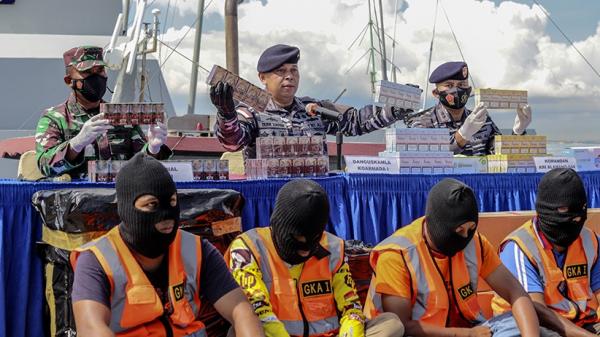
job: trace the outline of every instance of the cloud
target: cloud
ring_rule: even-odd
[[[495,5],[493,1],[455,0],[444,2],[438,13],[432,68],[448,60],[461,60],[461,55],[444,14],[445,10],[477,87],[483,87],[528,89],[532,101],[548,98],[579,98],[585,100],[600,93],[600,81],[574,49],[567,44],[552,41],[545,31],[549,23],[539,7],[505,1]],[[254,0],[245,2],[238,7],[240,50],[240,72],[243,77],[258,84],[255,67],[260,53],[268,46],[278,43],[297,45],[301,48],[301,78],[299,94],[323,98],[335,98],[343,88],[348,90],[342,99],[345,103],[357,105],[370,101],[369,75],[366,70],[368,57],[363,58],[351,71],[347,72],[369,48],[369,29],[359,45],[347,49],[368,24],[368,6],[365,0],[324,1],[320,0],[278,0],[262,1]],[[385,0],[384,20],[387,34],[396,37],[395,62],[399,69],[398,82],[415,83],[425,87],[435,7],[435,0],[408,0],[399,2],[396,32],[394,34],[394,0]],[[170,89],[176,98],[187,95],[191,63],[180,56],[174,54],[165,65],[165,76]],[[202,35],[201,64],[209,68],[214,64],[225,65],[225,44],[223,31],[210,31]],[[594,34],[574,44],[600,70],[600,24]],[[174,46],[190,27],[171,27],[163,36],[164,42]],[[194,15],[198,3],[187,0],[171,0],[171,7],[176,3],[178,11],[185,15]],[[192,57],[194,29],[177,48],[182,53]],[[198,102],[203,107],[209,109],[206,85],[198,85]],[[223,17],[223,1],[216,1],[209,6],[208,12]],[[588,114],[594,105],[580,105],[582,117]],[[386,40],[388,59],[392,56],[392,42],[390,38]],[[380,70],[380,59],[376,53],[376,68]],[[207,73],[200,71],[201,82],[205,80]],[[157,4],[165,5],[169,0],[156,0]],[[569,99],[570,104],[576,104],[578,99]]]

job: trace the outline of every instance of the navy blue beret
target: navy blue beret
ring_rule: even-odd
[[[431,74],[429,78],[429,83],[439,83],[449,79],[456,80],[463,80],[467,79],[469,75],[468,70],[467,63],[458,61],[460,62],[447,62],[442,64],[435,69]]]
[[[257,64],[257,68],[258,72],[263,73],[269,72],[280,67],[282,65],[287,63],[296,64],[298,63],[300,56],[300,51],[297,47],[286,45],[281,44],[277,44],[266,49],[262,54],[259,59]]]

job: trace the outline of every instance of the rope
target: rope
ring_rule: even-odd
[[[466,63],[466,61],[463,53],[459,43],[455,34],[451,23],[443,5],[443,3],[441,3],[442,10],[443,12],[450,29],[453,37],[463,61],[464,62]],[[469,76],[470,81],[471,80],[473,87],[477,87],[474,80],[473,76]]]
[[[582,58],[597,76],[600,78],[600,74],[595,68],[575,45],[573,42],[551,17],[549,13],[546,10],[537,0],[533,0],[534,3],[538,5],[538,6],[541,10],[555,27],[563,36],[575,50]]]

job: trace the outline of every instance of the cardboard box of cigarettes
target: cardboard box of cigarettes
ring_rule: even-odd
[[[394,152],[384,151],[379,153],[379,157],[398,158],[399,160],[400,174],[446,174],[453,173],[453,169],[454,165],[453,160],[453,153],[449,151],[426,152],[410,151],[398,151]]]
[[[487,109],[512,109],[526,105],[528,102],[527,95],[527,91],[523,90],[514,90],[488,89],[477,88],[475,91],[475,103],[476,105],[481,102],[487,104]]]
[[[445,128],[391,128],[386,130],[385,136],[386,142],[386,151],[390,152],[403,151],[434,152],[444,152],[449,151],[449,131]]]
[[[88,180],[92,182],[114,182],[117,174],[126,161],[112,160],[92,160],[87,162],[88,168]]]
[[[229,164],[228,160],[212,159],[196,159],[192,161],[192,166],[193,176],[194,180],[229,180]]]
[[[547,154],[547,141],[546,136],[538,135],[497,135],[495,138],[495,154]]]
[[[533,157],[538,156],[550,156],[546,154],[539,155],[533,154],[496,154],[487,156],[488,164],[488,173],[534,173],[536,169]]]
[[[567,149],[566,154],[575,158],[577,162],[577,171],[591,171],[600,170],[600,146],[591,146],[589,147],[571,147]]]
[[[194,180],[229,180],[229,164],[228,160],[210,159],[197,159],[191,161]],[[126,161],[112,160],[98,160],[94,161],[88,161],[88,180],[92,182],[114,182],[117,174]]]
[[[242,102],[258,111],[263,112],[268,104],[270,98],[270,94],[246,80],[240,77],[217,65],[214,65],[210,73],[207,78],[207,84],[212,86],[213,85],[220,81],[225,82],[232,86],[234,90],[233,94],[233,98],[238,101]]]
[[[375,102],[400,108],[416,110],[420,109],[422,103],[421,99],[422,91],[424,91],[416,86],[401,84],[383,80],[380,81],[375,84]]]
[[[326,156],[318,157],[292,158],[248,159],[245,162],[245,170],[247,179],[251,180],[275,178],[315,177],[322,176],[326,176],[329,170],[329,158]]]
[[[158,122],[165,123],[165,112],[163,103],[100,103],[100,113],[105,113],[105,119],[108,119],[113,126],[124,126],[147,125],[155,124]]]
[[[257,159],[284,158],[311,157],[310,156],[316,157],[324,155],[324,140],[323,136],[319,135],[317,136],[277,136],[259,137],[256,139],[257,153]]]

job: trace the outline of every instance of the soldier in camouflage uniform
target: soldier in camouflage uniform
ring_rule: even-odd
[[[211,99],[218,111],[216,130],[217,137],[226,150],[233,152],[244,149],[244,158],[256,158],[256,138],[267,136],[302,136],[323,135],[324,143],[326,134],[335,134],[339,127],[345,136],[357,136],[387,127],[403,117],[404,110],[388,106],[374,110],[371,104],[360,109],[324,101],[320,101],[306,97],[300,98],[295,96],[299,82],[299,72],[297,64],[299,59],[299,48],[287,45],[275,45],[265,50],[259,59],[257,67],[259,77],[272,97],[264,112],[255,111],[252,107],[241,104],[235,105],[232,96],[232,89],[228,84],[220,82],[211,88]],[[313,111],[318,105],[342,114],[341,122],[337,123],[322,118]]]
[[[471,91],[468,81],[468,68],[465,62],[447,62],[435,69],[430,76],[429,82],[436,84],[432,94],[440,100],[438,104],[405,121],[408,127],[423,128],[448,128],[450,135],[450,150],[457,154],[472,156],[494,154],[494,136],[502,133],[488,115],[485,105],[480,103],[473,111],[465,108]],[[513,128],[513,134],[522,135],[531,121],[531,108],[527,105],[517,109],[517,114]]]
[[[37,161],[40,171],[46,176],[51,177],[68,173],[71,177],[76,179],[85,177],[87,170],[87,160],[103,159],[127,160],[140,151],[144,151],[158,159],[168,159],[172,154],[171,150],[164,144],[166,139],[166,126],[161,123],[150,128],[147,139],[140,127],[111,126],[108,120],[103,118],[103,114],[99,114],[99,106],[106,89],[107,77],[101,47],[83,46],[70,49],[63,54],[66,71],[64,82],[73,91],[64,103],[46,110],[38,123],[35,136]]]

